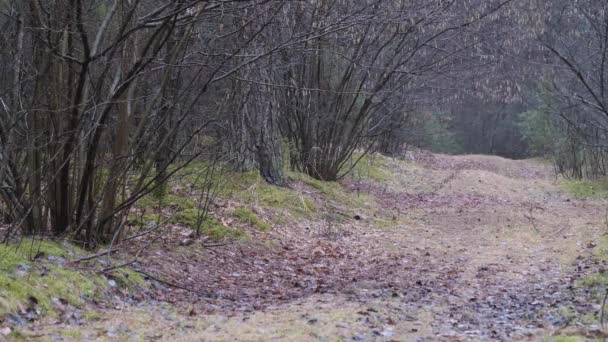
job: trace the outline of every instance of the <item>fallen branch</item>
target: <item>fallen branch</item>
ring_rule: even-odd
[[[121,264],[109,267],[102,270],[101,269],[101,273],[106,273],[112,270],[124,267],[129,266],[137,262],[139,260],[135,259],[128,262]]]
[[[116,252],[120,249],[118,248],[113,248],[115,249],[105,250],[100,252],[93,255],[88,256],[74,260],[73,262],[76,263],[84,261],[92,260],[93,259],[106,255]]]
[[[133,269],[134,271],[139,273],[147,277],[156,281],[172,287],[187,291],[193,293],[197,294],[197,295],[209,298],[216,298],[216,296],[209,293],[199,291],[188,288],[171,282],[160,279],[142,270],[137,269]]]
[[[606,302],[608,298],[608,288],[607,288],[604,295],[602,302],[601,308],[600,319],[600,325],[602,328],[603,330],[604,324],[604,318]]]

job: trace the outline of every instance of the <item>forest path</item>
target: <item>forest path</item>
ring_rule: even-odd
[[[398,224],[381,229],[365,227],[343,247],[355,250],[362,274],[372,274],[330,295],[318,295],[272,310],[247,316],[245,323],[219,324],[211,335],[215,339],[223,339],[332,340],[374,340],[387,341],[438,340],[538,339],[538,335],[554,334],[567,328],[574,312],[597,312],[598,301],[590,302],[590,294],[577,288],[577,280],[602,267],[592,257],[599,238],[605,230],[605,206],[600,201],[576,199],[562,190],[550,166],[535,160],[516,161],[490,156],[434,156],[430,159],[398,171],[406,173],[387,185],[369,184],[369,188],[386,210],[396,212]]]
[[[384,209],[398,213],[397,224],[382,229],[365,227],[347,241],[343,247],[355,250],[361,272],[374,275],[329,294],[317,295],[269,310],[226,320],[222,318],[202,335],[212,339],[275,340],[395,340],[400,341],[444,339],[448,340],[531,339],[538,333],[549,334],[567,326],[565,310],[593,303],[569,290],[589,267],[586,263],[605,227],[604,206],[598,201],[577,199],[561,190],[550,166],[535,160],[516,161],[490,156],[434,156],[430,159],[399,171],[404,175],[380,190],[370,183],[369,191],[378,198]]]
[[[108,315],[84,328],[98,332],[86,336],[108,339],[145,339],[209,341],[307,341],[311,340],[334,341],[532,340],[564,330],[573,322],[568,312],[597,313],[598,302],[591,299],[591,294],[577,286],[577,280],[604,267],[593,256],[606,227],[604,205],[600,200],[578,199],[564,192],[549,166],[535,160],[516,161],[487,156],[449,156],[433,155],[394,168],[395,176],[384,183],[344,184],[370,193],[380,205],[376,213],[364,213],[364,219],[353,223],[342,236],[327,240],[319,237],[306,248],[297,244],[304,240],[296,228],[275,232],[284,237],[281,244],[287,252],[273,255],[278,264],[264,269],[267,256],[241,249],[237,258],[245,266],[235,271],[231,260],[223,260],[223,280],[235,282],[235,297],[244,298],[255,292],[254,285],[230,277],[237,272],[260,273],[260,282],[269,278],[287,292],[275,298],[291,297],[274,305],[227,312],[221,309],[209,314],[199,314],[194,310],[147,302],[107,311]],[[365,216],[392,215],[389,225],[373,225]],[[308,280],[317,285],[311,287],[300,284]]]

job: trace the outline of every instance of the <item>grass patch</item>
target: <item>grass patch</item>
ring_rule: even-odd
[[[160,206],[163,207],[188,209],[192,209],[196,207],[195,201],[191,198],[178,195],[174,194],[166,194],[160,198],[153,194],[148,194],[136,202],[137,207],[142,208],[156,208]]]
[[[146,282],[141,274],[128,268],[119,268],[112,273],[112,277],[116,282],[118,287],[127,289],[132,290],[137,290],[146,286]]]
[[[350,206],[363,206],[371,200],[366,194],[360,193],[359,195],[346,189],[338,182],[324,181],[318,180],[301,173],[289,172],[288,175],[289,179],[302,182],[316,191],[326,196],[327,199]]]
[[[78,339],[82,337],[82,331],[77,329],[65,329],[67,330],[63,330],[62,334],[64,337],[68,337],[74,339]]]
[[[154,213],[143,213],[143,215],[139,213],[134,212],[130,212],[127,219],[127,223],[132,226],[146,226],[151,224],[154,225],[159,222],[163,222],[166,220],[160,214]]]
[[[352,156],[355,161],[361,158],[352,170],[351,175],[354,179],[358,178],[369,179],[381,182],[385,182],[391,180],[393,178],[393,173],[388,167],[393,161],[389,158],[380,154],[368,154],[362,157],[360,153],[357,153]]]
[[[313,200],[307,196],[296,191],[285,187],[277,187],[267,183],[255,172],[248,172],[244,173],[231,173],[225,177],[229,177],[230,181],[226,182],[226,186],[221,190],[220,194],[224,196],[230,196],[242,203],[251,203],[264,208],[274,209],[279,212],[297,219],[314,217],[318,210]]]
[[[30,265],[34,259],[49,258],[61,258],[85,253],[85,251],[75,246],[67,244],[63,245],[58,242],[34,239],[23,239],[17,244],[0,244],[0,269],[1,273],[9,273],[15,271],[20,265]]]
[[[559,335],[557,336],[553,336],[549,337],[544,341],[551,342],[581,342],[586,341],[586,339],[582,337],[578,336]]]
[[[585,180],[566,180],[562,182],[563,189],[579,198],[608,198],[608,178],[601,178],[603,179]]]
[[[236,239],[248,237],[245,233],[239,229],[224,226],[217,221],[213,220],[214,223],[208,225],[204,231],[207,236],[214,240],[231,239]]]
[[[238,218],[243,222],[248,224],[248,225],[252,226],[261,231],[268,231],[272,230],[272,226],[260,219],[257,215],[247,208],[241,207],[236,209],[233,213],[234,216]]]
[[[208,216],[200,223],[201,234],[208,236],[215,240],[220,240],[228,238],[238,238],[245,237],[245,233],[238,229],[225,226],[215,219]],[[185,209],[174,214],[169,220],[170,223],[178,224],[180,225],[189,227],[196,230],[198,227],[200,211],[197,209]]]
[[[104,317],[99,311],[91,310],[87,310],[89,311],[85,311],[82,316],[83,320],[90,322],[93,321],[101,321]]]
[[[296,220],[309,219],[313,220],[322,218],[323,212],[329,210],[337,210],[348,215],[361,212],[375,207],[374,197],[364,193],[356,193],[344,188],[340,183],[320,181],[301,173],[286,171],[287,178],[291,181],[301,182],[313,190],[309,191],[300,191],[286,187],[276,187],[265,182],[256,171],[250,172],[220,172],[213,174],[211,181],[222,185],[218,188],[217,197],[232,200],[247,207],[251,205],[273,211],[272,223],[266,222],[246,207],[237,208],[232,214],[240,220],[262,231],[272,230],[272,224],[287,224]],[[194,162],[180,172],[179,176],[175,177],[169,191],[162,200],[161,206],[170,210],[164,210],[160,221],[196,228],[198,215],[197,203],[187,192],[197,180],[196,177],[208,167],[204,162]],[[392,159],[379,155],[367,155],[353,171],[367,178],[385,181],[393,176],[389,163],[395,163]],[[159,199],[152,195],[147,195],[136,204],[139,209],[145,208],[150,212],[143,215],[134,213],[129,216],[129,224],[134,225],[144,225],[151,221],[155,222],[159,221],[158,211]],[[223,227],[212,219],[204,221],[201,228],[208,231],[207,235],[224,236],[234,235],[235,230]]]
[[[587,289],[592,295],[592,300],[599,304],[604,296],[605,290],[608,285],[608,273],[601,273],[597,272],[586,276],[576,281],[575,286]],[[608,260],[608,235],[603,235],[597,242],[594,252],[594,257],[599,260]],[[588,312],[583,314],[579,313],[573,314],[569,316],[563,313],[560,307],[560,313],[566,317],[576,318],[576,320],[585,324],[593,324],[599,322],[599,316],[592,312]],[[571,313],[574,311],[570,310],[565,313]]]

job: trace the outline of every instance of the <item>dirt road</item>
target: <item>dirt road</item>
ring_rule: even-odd
[[[592,288],[581,286],[582,280],[603,269],[603,263],[593,256],[601,246],[601,236],[606,231],[605,206],[600,199],[577,199],[562,190],[549,165],[534,160],[516,161],[484,156],[429,156],[420,160],[384,164],[393,176],[385,181],[346,181],[343,186],[369,194],[376,204],[375,209],[363,213],[361,219],[346,221],[339,232],[329,237],[311,233],[309,227],[286,227],[277,229],[267,237],[264,247],[252,247],[250,243],[215,253],[212,259],[185,259],[178,254],[184,269],[195,270],[186,281],[199,291],[216,289],[213,297],[201,299],[189,292],[166,288],[160,289],[175,306],[149,301],[109,309],[97,320],[80,327],[79,337],[93,339],[130,339],[254,341],[335,341],[540,340],[552,335],[576,333],[596,336],[599,301]]]

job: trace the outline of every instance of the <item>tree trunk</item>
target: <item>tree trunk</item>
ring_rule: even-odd
[[[283,168],[282,143],[278,125],[277,112],[274,108],[272,101],[269,101],[267,110],[262,110],[259,114],[259,131],[257,147],[257,154],[260,174],[264,180],[270,184],[278,186],[285,186],[285,180]]]

